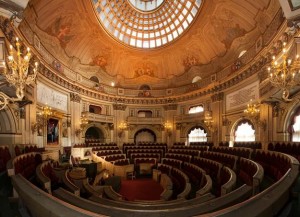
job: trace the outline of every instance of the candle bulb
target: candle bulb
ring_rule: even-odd
[[[16,39],[17,43],[19,40],[17,36]]]

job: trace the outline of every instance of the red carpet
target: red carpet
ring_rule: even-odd
[[[119,193],[125,197],[127,201],[142,200],[158,200],[160,199],[160,195],[163,191],[163,189],[160,185],[160,184],[155,181],[151,179],[138,179],[136,180],[122,180],[121,183],[121,188]]]

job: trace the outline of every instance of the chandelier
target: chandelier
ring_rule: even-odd
[[[7,61],[8,67],[7,69],[4,61],[4,70],[3,74],[8,83],[16,88],[16,98],[12,98],[8,96],[4,93],[0,91],[0,110],[6,107],[9,102],[13,102],[20,101],[24,98],[24,90],[26,86],[31,84],[35,82],[36,77],[37,73],[38,63],[36,62],[32,71],[33,72],[29,72],[29,70],[31,55],[30,48],[27,48],[27,52],[22,58],[22,53],[20,47],[20,43],[18,38],[16,38],[16,53],[14,53],[12,44],[10,48],[8,59]]]
[[[247,109],[244,110],[244,112],[246,115],[247,116],[251,119],[257,119],[259,115],[260,111],[258,108],[259,106],[259,104],[254,104],[252,101],[252,99],[250,99],[250,103],[247,104]]]
[[[299,72],[300,66],[299,55],[297,54],[294,59],[288,57],[286,48],[283,48],[282,53],[282,60],[279,64],[279,62],[275,60],[275,56],[273,56],[273,60],[270,67],[268,67],[269,77],[269,79],[272,85],[281,89],[282,91],[282,99],[285,101],[289,101],[293,100],[289,98],[290,93],[290,89],[299,84],[298,76],[297,75]],[[286,44],[287,43],[282,44],[285,46]]]

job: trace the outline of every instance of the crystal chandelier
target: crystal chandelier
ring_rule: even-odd
[[[8,59],[8,67],[7,69],[4,61],[4,70],[3,74],[7,81],[10,85],[16,87],[16,98],[12,98],[8,96],[4,93],[0,91],[0,110],[3,109],[11,102],[21,101],[24,97],[24,90],[26,86],[31,84],[35,82],[37,72],[38,65],[37,61],[31,73],[29,70],[31,55],[30,48],[27,48],[27,52],[22,58],[22,55],[20,47],[20,43],[18,38],[16,38],[16,54],[14,53],[12,44],[10,48]]]
[[[254,104],[252,101],[252,99],[250,99],[250,103],[247,104],[247,109],[244,110],[244,112],[249,118],[253,119],[257,119],[259,115],[260,111],[258,108],[259,106],[259,104]]]
[[[294,59],[288,57],[286,48],[283,48],[282,53],[282,60],[279,64],[279,62],[275,60],[275,56],[273,56],[273,60],[271,65],[268,69],[269,75],[269,79],[273,86],[280,88],[282,91],[282,99],[285,101],[289,101],[293,100],[289,98],[290,93],[290,89],[299,84],[298,74],[299,72],[300,66],[299,55],[297,54]],[[284,42],[284,46],[286,45]]]

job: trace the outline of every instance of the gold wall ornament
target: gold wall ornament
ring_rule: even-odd
[[[259,111],[260,104],[258,103],[253,103],[252,99],[251,98],[250,103],[247,104],[247,109],[244,110],[244,114],[252,121],[260,127],[265,131],[267,123],[266,124],[266,120],[260,120],[260,109]]]
[[[44,121],[45,126],[48,121],[50,116],[54,115],[53,114],[52,108],[48,106],[44,106],[46,107],[42,107],[42,110],[39,114]]]
[[[89,121],[87,116],[85,115],[87,114],[82,113],[81,117],[80,118],[80,122],[79,126],[80,126],[79,128],[75,130],[75,134],[78,138],[79,136],[82,132],[83,132],[84,128],[88,125]]]
[[[127,122],[121,122],[118,127],[118,132],[117,133],[119,138],[121,138],[123,135],[124,132],[126,132],[124,131],[128,129],[128,125]]]
[[[205,111],[204,118],[204,123],[208,130],[212,133],[216,132],[217,130],[217,129],[214,124],[213,116],[212,115],[212,111]]]
[[[260,111],[258,107],[261,105],[254,103],[253,102],[251,98],[250,101],[247,105],[247,107],[244,111],[244,114],[251,119],[257,119],[259,117]]]
[[[168,121],[164,123],[164,130],[166,131],[166,135],[169,137],[173,136],[172,135],[172,124]]]
[[[270,67],[268,67],[269,77],[269,79],[272,85],[281,89],[282,91],[282,99],[285,101],[291,101],[290,94],[290,90],[294,87],[299,84],[299,75],[300,65],[299,56],[300,55],[296,54],[294,59],[293,58],[289,58],[288,54],[288,50],[285,48],[286,44],[284,41],[283,46],[284,46],[282,50],[282,57],[276,60],[276,56],[272,56],[273,60]],[[296,44],[296,52],[297,54],[297,48],[299,42],[300,44],[300,38],[295,38]]]
[[[16,54],[13,50],[13,46],[11,44],[9,54],[7,61],[7,68],[5,62],[3,62],[3,69],[4,69],[2,73],[7,81],[10,85],[16,87],[16,97],[9,97],[4,93],[0,91],[0,110],[6,107],[10,102],[14,102],[23,100],[25,92],[24,90],[26,86],[34,83],[36,78],[38,66],[38,62],[35,62],[33,70],[30,70],[30,62],[31,56],[30,48],[27,48],[27,53],[22,57],[21,46],[18,38],[16,36]],[[2,37],[1,40],[5,40]]]
[[[81,117],[80,124],[80,128],[83,129],[86,127],[89,122],[88,119],[85,114],[82,114]]]

